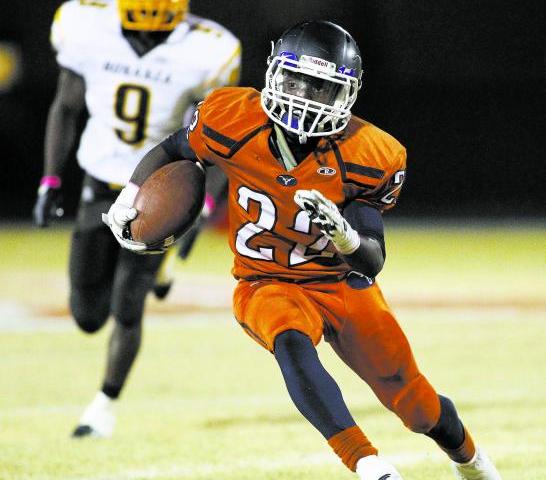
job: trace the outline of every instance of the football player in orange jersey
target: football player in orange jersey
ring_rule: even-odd
[[[350,115],[361,84],[362,69],[359,49],[352,37],[340,27],[328,21],[303,22],[287,30],[274,45],[266,76],[266,86],[260,93],[251,88],[222,88],[209,95],[197,110],[189,127],[172,135],[145,156],[132,175],[130,189],[123,192],[108,212],[108,224],[123,247],[146,253],[148,246],[126,237],[126,225],[138,212],[132,207],[135,193],[153,171],[165,164],[183,158],[222,168],[229,180],[230,245],[235,257],[233,272],[238,281],[234,296],[234,315],[247,334],[276,357],[290,395],[299,411],[316,427],[347,466],[365,480],[401,479],[396,469],[383,458],[354,421],[335,382],[322,366],[315,347],[324,335],[341,359],[370,386],[384,406],[395,413],[410,430],[430,436],[451,459],[458,479],[500,480],[500,476],[484,451],[476,447],[458,415],[453,402],[437,393],[419,370],[407,340],[374,279],[384,264],[385,252],[382,212],[395,204],[404,179],[406,154],[400,142],[370,123]]]

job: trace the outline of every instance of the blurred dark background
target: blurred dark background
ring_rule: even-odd
[[[363,90],[353,111],[397,137],[408,147],[408,178],[399,206],[391,214],[403,218],[481,218],[485,217],[519,219],[543,216],[545,201],[545,81],[544,49],[545,39],[544,2],[537,0],[502,1],[496,0],[427,0],[416,2],[401,0],[244,0],[237,1],[192,0],[192,12],[220,22],[233,31],[243,42],[243,83],[261,89],[271,42],[288,26],[301,20],[323,18],[338,22],[355,36],[362,50],[365,70]],[[43,133],[48,108],[54,94],[58,69],[48,39],[50,25],[59,0],[0,0],[0,48],[20,58],[19,75],[0,89],[0,144],[2,148],[0,183],[0,219],[29,219],[42,168]],[[75,160],[65,175],[65,203],[69,213],[75,210],[81,176]],[[0,62],[0,81],[7,78],[6,59]]]

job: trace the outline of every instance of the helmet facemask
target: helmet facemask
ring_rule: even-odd
[[[189,0],[118,0],[118,6],[122,27],[127,30],[151,32],[166,31],[171,31],[184,20],[189,9]]]
[[[350,109],[355,102],[360,85],[360,80],[352,70],[318,58],[303,55],[298,59],[294,53],[282,52],[277,56],[270,58],[266,78],[266,86],[262,91],[262,106],[269,117],[286,130],[298,135],[300,143],[306,143],[308,138],[332,135],[344,129],[349,122],[351,114]]]

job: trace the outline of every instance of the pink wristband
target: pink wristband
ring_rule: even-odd
[[[40,186],[46,186],[51,188],[56,189],[61,187],[61,179],[59,176],[53,175],[46,175],[48,176],[43,176],[40,182]]]
[[[216,206],[216,203],[212,195],[206,193],[205,198],[204,205],[202,211],[202,215],[204,218],[208,218],[213,212]]]
[[[205,207],[212,213],[214,210],[216,206],[216,203],[213,196],[207,193],[206,192],[205,201]]]

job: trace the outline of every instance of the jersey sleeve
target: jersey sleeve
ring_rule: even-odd
[[[389,210],[395,206],[402,189],[406,175],[406,149],[402,147],[395,155],[383,177],[377,187],[371,190],[367,189],[363,189],[355,199],[356,201],[363,202],[381,211]]]
[[[210,166],[214,164],[213,156],[209,150],[205,141],[203,130],[205,123],[205,119],[210,109],[210,103],[208,98],[198,104],[189,125],[186,130],[187,139],[190,147],[199,162],[200,162],[205,166]]]
[[[83,76],[83,61],[84,55],[82,55],[79,46],[80,41],[79,39],[78,26],[81,22],[79,11],[79,2],[70,1],[62,4],[57,10],[51,27],[50,40],[55,51],[57,61],[60,66],[71,70]]]
[[[216,165],[226,172],[229,168],[239,168],[241,164],[238,152],[251,140],[269,127],[268,119],[260,104],[260,93],[253,88],[233,87],[225,87],[216,89],[199,104],[187,130],[189,145],[203,165]]]

